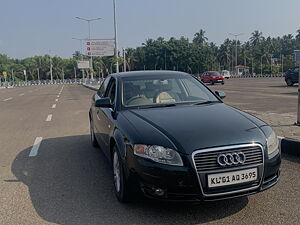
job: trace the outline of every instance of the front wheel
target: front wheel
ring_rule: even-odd
[[[93,147],[99,147],[99,145],[95,137],[94,129],[93,122],[94,121],[90,120],[90,132],[91,142]]]
[[[131,200],[129,184],[128,184],[126,178],[125,180],[123,165],[122,161],[119,155],[118,150],[116,146],[114,146],[113,153],[113,171],[114,187],[116,196],[119,201],[125,203],[125,202],[129,202]]]
[[[220,84],[224,85],[224,82],[223,82]]]
[[[293,86],[293,83],[291,79],[288,79],[286,80],[287,86]]]
[[[215,82],[211,81],[211,85],[214,85],[214,83]]]

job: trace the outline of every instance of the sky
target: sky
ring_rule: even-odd
[[[155,39],[161,36],[167,39],[171,37],[179,38],[184,36],[192,40],[194,34],[203,28],[209,40],[219,45],[227,38],[234,38],[228,33],[244,33],[239,38],[241,42],[248,40],[254,30],[260,30],[264,36],[270,36],[275,37],[290,34],[295,35],[300,26],[300,0],[295,0],[116,0],[117,6],[118,45],[119,49],[123,48],[140,46],[146,39],[151,38]],[[22,58],[47,54],[60,56],[65,58],[70,57],[76,50],[80,50],[80,42],[71,38],[88,38],[88,23],[74,18],[77,16],[88,19],[101,17],[102,19],[91,23],[91,38],[114,38],[113,19],[113,0],[0,0],[0,54],[5,54],[12,58]]]

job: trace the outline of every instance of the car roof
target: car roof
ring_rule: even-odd
[[[189,74],[184,72],[176,71],[158,70],[150,70],[146,71],[135,71],[116,73],[109,75],[118,79],[128,78],[135,77],[152,77],[152,78],[156,76],[159,78],[160,78],[163,76],[170,76],[174,75],[179,76],[193,76]]]
[[[209,73],[217,72],[219,71],[206,71]]]

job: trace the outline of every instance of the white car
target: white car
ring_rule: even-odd
[[[220,72],[223,77],[227,79],[229,79],[231,77],[230,72],[226,70],[223,70]]]

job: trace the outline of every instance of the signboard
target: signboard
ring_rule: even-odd
[[[79,60],[78,59],[77,64],[78,69],[85,69],[90,68],[90,62],[87,60]]]
[[[115,45],[114,41],[110,40],[87,40],[86,43],[86,55],[91,56],[112,56],[114,55]]]
[[[295,50],[294,53],[294,58],[295,62],[296,62],[300,63],[300,50]]]

